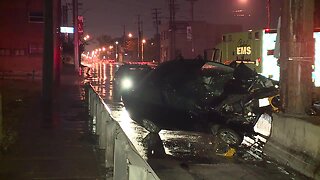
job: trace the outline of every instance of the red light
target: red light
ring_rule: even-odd
[[[269,33],[270,31],[270,29],[268,28],[264,30],[266,31],[264,32]]]

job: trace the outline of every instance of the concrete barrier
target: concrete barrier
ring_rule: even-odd
[[[291,167],[301,173],[307,176],[315,179],[320,180],[320,117],[302,116],[300,117],[287,115],[282,113],[278,113],[273,115],[272,128],[270,137],[264,148],[264,153],[268,156],[276,160],[280,163],[285,164]]]
[[[159,180],[159,178],[154,171],[147,162],[138,152],[133,145],[130,140],[122,129],[118,122],[111,116],[111,112],[107,105],[105,104],[103,100],[93,89],[89,84],[86,84],[86,101],[88,104],[88,112],[90,116],[89,128],[93,135],[96,135],[98,138],[98,145],[100,150],[105,150],[104,155],[105,167],[112,170],[114,172],[111,174],[106,173],[106,179],[137,180]]]

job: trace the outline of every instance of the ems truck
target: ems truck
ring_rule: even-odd
[[[240,32],[224,34],[222,37],[222,42],[215,47],[214,52],[213,60],[226,64],[239,63],[243,62],[258,73],[275,80],[279,80],[280,70],[278,62],[280,46],[277,39],[277,31],[269,29],[265,29],[261,30],[252,30],[245,32]],[[320,32],[314,32],[315,44],[315,63],[313,67],[314,71],[312,75],[314,80],[315,86],[320,87]]]

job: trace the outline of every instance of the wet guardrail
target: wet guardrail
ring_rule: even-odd
[[[88,105],[88,109],[90,117],[90,121],[89,126],[92,133],[98,137],[98,143],[100,149],[104,150],[105,154],[104,158],[105,162],[105,167],[108,169],[113,169],[113,179],[118,180],[118,179],[129,180],[158,180],[160,179],[149,165],[140,155],[134,146],[124,132],[117,121],[111,116],[111,111],[108,106],[104,103],[103,99],[95,92],[93,88],[90,84],[86,84],[85,88],[86,92],[86,101]]]

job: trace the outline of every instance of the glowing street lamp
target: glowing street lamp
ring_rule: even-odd
[[[115,57],[116,57],[116,61],[118,61],[118,46],[119,42],[117,41],[115,42],[116,46],[116,50],[115,48],[116,52]]]
[[[128,36],[130,38],[132,38],[133,37],[132,33],[129,33]]]
[[[243,4],[247,3],[248,0],[239,0],[239,2]]]
[[[141,55],[141,60],[144,61],[144,45],[146,42],[146,41],[144,38],[142,41]]]
[[[87,35],[83,38],[85,41],[89,40],[90,36],[88,35]]]

